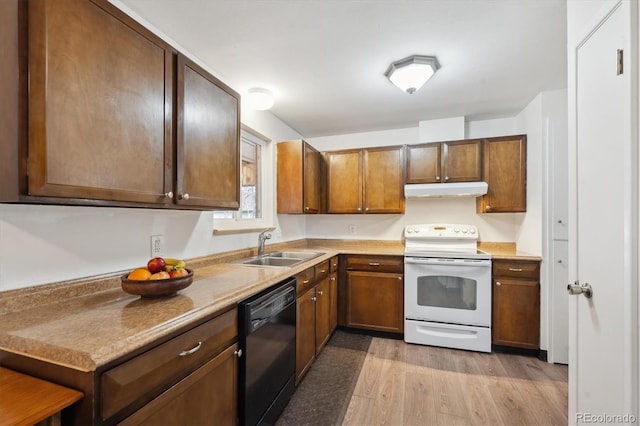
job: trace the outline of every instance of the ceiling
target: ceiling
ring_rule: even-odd
[[[224,81],[242,94],[254,86],[268,88],[275,94],[276,102],[271,112],[305,137],[312,137],[418,126],[418,121],[461,116],[474,120],[515,116],[541,91],[566,88],[566,0],[165,0],[118,0],[164,33],[210,68]],[[419,90],[410,96],[394,86],[383,76],[390,63],[413,54],[437,56],[441,69]]]

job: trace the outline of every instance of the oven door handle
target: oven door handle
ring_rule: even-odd
[[[426,265],[449,266],[453,265],[458,266],[468,266],[472,267],[485,266],[491,266],[491,260],[479,259],[457,259],[435,258],[427,258],[405,257],[404,264],[421,264]]]

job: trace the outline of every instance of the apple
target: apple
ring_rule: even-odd
[[[160,271],[153,274],[149,277],[149,280],[162,280],[170,278],[170,276],[168,272],[164,271]]]
[[[160,257],[155,257],[148,261],[147,265],[147,269],[153,274],[157,273],[161,271],[164,271],[166,264],[164,258]]]
[[[189,274],[187,270],[183,268],[178,268],[169,272],[170,277],[173,278],[177,278],[186,276]]]

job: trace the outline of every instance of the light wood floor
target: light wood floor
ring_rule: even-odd
[[[567,425],[567,366],[550,364],[531,357],[495,353],[489,354],[409,344],[400,340],[373,338],[344,420],[344,425]]]

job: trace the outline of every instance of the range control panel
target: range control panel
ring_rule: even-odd
[[[405,239],[435,240],[440,239],[459,239],[478,241],[478,232],[477,227],[473,225],[453,224],[420,224],[418,225],[410,225],[406,227],[404,233]]]

